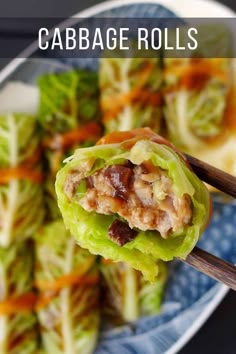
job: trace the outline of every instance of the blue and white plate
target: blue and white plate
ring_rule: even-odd
[[[173,354],[178,352],[182,347],[196,332],[202,325],[227,293],[227,288],[215,282],[211,279],[179,261],[174,261],[171,266],[162,313],[158,316],[147,317],[140,319],[132,329],[128,327],[116,328],[103,333],[96,354]],[[178,16],[179,17],[201,17],[205,16],[224,17],[236,16],[232,11],[221,5],[212,1],[202,0],[164,0],[150,1],[140,0],[126,1],[120,0],[103,3],[78,14],[61,25],[62,30],[68,26],[76,25],[83,18],[97,16],[108,17],[112,16],[121,17],[148,17],[161,18]],[[200,240],[198,246],[219,257],[236,264],[236,244],[235,240],[236,218],[236,203],[231,201],[224,203],[218,198],[214,198],[214,204],[212,221]],[[16,79],[33,83],[40,73],[64,70],[70,67],[86,67],[92,69],[96,68],[96,60],[63,59],[58,56],[55,60],[36,60],[14,59],[0,74],[0,85],[9,80]],[[38,44],[34,44],[25,51],[23,56],[27,57],[35,53]]]

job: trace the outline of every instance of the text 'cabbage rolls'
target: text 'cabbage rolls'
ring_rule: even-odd
[[[112,58],[101,58],[100,62],[99,81],[101,93],[101,107],[103,115],[103,122],[107,133],[118,130],[128,130],[141,127],[148,126],[159,133],[161,122],[161,95],[160,93],[162,81],[162,74],[159,58]]]
[[[48,164],[48,173],[45,185],[46,197],[46,203],[48,211],[47,217],[50,221],[58,218],[60,214],[57,206],[54,186],[56,173],[60,169],[63,159],[71,154],[74,149],[83,146],[89,146],[94,144],[100,136],[101,130],[97,120],[100,118],[99,107],[98,77],[96,73],[78,70],[47,74],[40,77],[38,81],[40,92],[39,119],[43,129],[44,134],[43,145]]]
[[[47,353],[60,354],[82,353],[89,354],[93,353],[97,340],[99,325],[99,292],[98,283],[99,279],[98,270],[96,264],[96,258],[86,250],[80,248],[64,227],[63,221],[56,221],[42,228],[35,237],[36,251],[36,267],[35,271],[36,285],[39,291],[39,299],[37,303],[37,310],[43,344],[43,348]]]
[[[44,216],[43,199],[43,190],[42,186],[43,178],[41,167],[41,150],[39,144],[39,135],[35,117],[27,114],[6,114],[0,116],[0,211],[0,245],[4,247],[9,246],[12,242],[21,240],[32,235],[38,228],[41,224]]]
[[[0,248],[0,334],[0,354],[36,354],[38,346],[37,321],[33,311],[36,300],[36,296],[33,292],[33,258],[31,250],[33,246],[30,241],[20,242],[7,248]]]
[[[124,261],[128,263],[134,268],[141,271],[147,279],[154,280],[158,272],[157,259],[170,260],[174,257],[185,258],[195,245],[209,218],[209,194],[205,186],[188,167],[182,157],[161,137],[155,134],[149,129],[142,128],[127,132],[114,132],[101,139],[96,147],[78,149],[72,157],[67,159],[67,164],[57,175],[56,187],[59,204],[66,226],[76,238],[81,247],[87,248],[93,253],[115,261]]]

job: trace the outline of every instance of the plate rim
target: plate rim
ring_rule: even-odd
[[[197,333],[200,329],[206,322],[207,320],[216,309],[229,291],[229,287],[228,289],[225,285],[217,284],[216,283],[211,289],[215,286],[216,287],[220,288],[216,290],[217,292],[216,294],[209,304],[205,305],[204,309],[202,312],[184,334],[178,339],[174,345],[173,345],[166,351],[162,354],[177,354]]]
[[[223,11],[223,17],[236,17],[236,13],[229,7],[214,0],[191,0],[191,6],[189,0],[170,0],[127,0],[124,4],[124,0],[110,0],[108,1],[104,1],[98,4],[85,9],[69,17],[57,25],[62,30],[70,25],[72,25],[80,18],[91,17],[101,12],[106,11],[126,5],[145,4],[161,5],[174,12],[181,17],[192,17],[183,13],[184,9],[182,8],[187,4],[192,8],[194,3],[200,7],[203,5],[212,6],[213,14],[211,13],[208,17],[213,17],[214,11],[217,7],[217,11]],[[197,319],[179,339],[168,349],[162,354],[177,354],[191,339],[205,323],[212,313],[213,313],[229,291],[229,288],[220,284],[213,285],[218,288],[216,294],[209,304],[205,305],[204,309]],[[0,84],[6,79],[22,64],[38,49],[38,42],[36,40],[25,49],[15,58],[10,61],[0,72]],[[52,36],[52,29],[49,33],[49,40]],[[203,12],[202,17],[206,17],[204,13]],[[181,6],[182,2],[183,7]]]

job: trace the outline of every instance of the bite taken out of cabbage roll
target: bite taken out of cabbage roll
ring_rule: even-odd
[[[148,126],[158,133],[161,125],[161,93],[162,75],[160,59],[156,57],[150,58],[124,58],[126,57],[118,58],[110,57],[100,59],[99,78],[99,82],[101,94],[101,106],[103,117],[103,123],[107,133],[114,131],[123,131],[141,127]]]
[[[33,354],[37,353],[39,342],[36,316],[33,311],[36,300],[36,296],[33,290],[33,252],[29,251],[34,249],[32,242],[27,240],[23,242],[19,242],[7,248],[0,248],[0,330],[0,354]]]
[[[166,263],[159,260],[158,265],[159,270],[157,279],[152,283],[146,281],[140,272],[130,267],[127,263],[121,262],[115,263],[105,259],[101,259],[100,268],[102,276],[102,313],[108,324],[115,325],[120,325],[137,320],[141,316],[145,316],[158,314],[160,311],[164,293],[164,289],[167,278],[167,270]]]
[[[45,153],[48,166],[47,178],[45,184],[46,205],[48,210],[47,217],[50,221],[56,219],[60,216],[56,201],[55,190],[55,177],[65,157],[69,156],[75,148],[82,146],[89,146],[95,144],[101,133],[101,129],[98,122],[100,117],[99,102],[98,77],[96,73],[82,70],[73,70],[67,72],[46,74],[39,78],[38,83],[40,93],[39,116],[39,121],[43,129],[44,136],[43,143]]]
[[[210,199],[207,188],[190,169],[181,155],[166,140],[152,132],[148,127],[126,132],[114,132],[102,138],[95,147],[78,149],[73,156],[67,159],[67,164],[58,172],[56,186],[59,206],[66,226],[75,237],[78,243],[92,253],[97,254],[114,261],[124,261],[134,268],[141,271],[147,280],[154,281],[158,273],[157,259],[168,261],[176,257],[185,258],[197,242],[209,219]]]
[[[15,241],[21,241],[26,238],[31,236],[38,228],[41,224],[44,217],[43,188],[43,179],[41,161],[40,136],[38,127],[34,116],[26,114],[6,114],[0,116],[0,213],[0,246],[7,247]]]
[[[99,279],[98,268],[96,264],[96,258],[86,250],[80,248],[64,227],[63,221],[59,220],[45,226],[39,231],[35,238],[36,256],[36,262],[35,273],[36,285],[39,291],[37,306],[37,311],[43,348],[46,353],[61,354],[78,354],[83,353],[88,354],[93,353],[96,346],[99,326],[99,288],[98,283]]]

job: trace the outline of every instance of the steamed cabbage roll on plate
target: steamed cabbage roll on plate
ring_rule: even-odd
[[[206,162],[214,166],[235,176],[236,176],[236,153],[235,155],[236,147],[236,83],[236,60],[232,58],[232,73],[230,83],[229,91],[227,97],[223,120],[220,135],[214,139],[209,141],[205,146],[200,149],[194,150],[192,154],[201,160]]]
[[[36,296],[33,291],[33,253],[28,250],[33,249],[32,242],[27,240],[23,242],[19,242],[7,248],[0,248],[0,326],[1,330],[0,335],[0,354],[33,354],[37,353],[38,345],[38,337],[36,316],[33,311],[36,300]]]
[[[119,57],[115,58],[116,50],[112,57],[104,58],[103,56],[100,60],[99,73],[99,82],[101,94],[101,108],[103,116],[103,123],[107,133],[118,130],[128,130],[141,127],[148,126],[158,133],[161,126],[161,95],[162,73],[160,61],[159,57],[145,58],[137,58],[137,53],[129,53],[130,57]],[[132,49],[132,42],[130,45]]]
[[[46,202],[48,210],[48,219],[53,220],[59,217],[60,215],[56,202],[55,190],[54,186],[56,173],[61,166],[63,159],[71,154],[74,149],[80,146],[88,146],[94,144],[101,134],[101,130],[98,121],[100,117],[99,106],[98,78],[95,72],[80,70],[66,70],[68,71],[45,74],[38,77],[39,95],[40,99],[39,106],[39,121],[43,129],[44,135],[43,144],[48,166],[48,170],[47,179],[45,184],[46,198]]]
[[[174,56],[164,58],[164,85],[163,92],[165,105],[164,110],[169,137],[178,147],[192,153],[197,152],[202,149],[210,148],[218,143],[221,144],[227,133],[228,126],[225,114],[229,92],[232,85],[232,77],[233,72],[232,59],[230,59],[232,45],[230,31],[223,25],[210,23],[196,26],[198,33],[198,46],[196,50],[190,53],[188,57],[182,58],[180,52],[176,51]],[[180,35],[180,40],[182,45],[185,43],[184,26]]]
[[[175,151],[167,141],[147,128],[142,128],[131,131],[111,133],[101,139],[96,147],[78,149],[73,156],[67,159],[67,164],[58,172],[56,186],[58,201],[66,227],[70,230],[80,245],[93,253],[115,261],[124,261],[134,268],[141,271],[147,279],[153,281],[157,275],[158,271],[157,258],[167,261],[177,257],[185,258],[197,242],[209,219],[210,200],[208,191],[205,186],[189,168],[181,155]]]
[[[81,353],[92,354],[96,346],[100,320],[99,307],[99,290],[98,283],[99,279],[98,268],[96,264],[96,258],[87,251],[76,245],[75,241],[65,229],[63,221],[59,220],[48,224],[41,229],[35,237],[35,252],[36,256],[35,273],[35,280],[39,293],[36,309],[40,326],[40,332],[42,339],[42,346],[46,353],[61,354]]]
[[[176,145],[188,151],[193,151],[215,143],[216,138],[220,136],[224,130],[224,113],[226,108],[227,96],[230,87],[229,80],[229,59],[215,58],[186,58],[182,59],[178,58],[174,59],[165,59],[165,82],[166,84],[164,93],[165,101],[165,106],[164,111],[170,138]]]
[[[35,115],[37,107],[35,108],[31,105],[37,102],[37,94],[34,88],[29,85],[17,83],[8,84],[1,92],[0,97],[1,108],[0,106],[0,246],[7,247],[15,241],[21,241],[26,238],[31,236],[38,228],[41,224],[44,216],[43,189],[43,181],[40,140],[41,136]],[[19,103],[18,108],[18,113],[15,112],[18,100]],[[22,95],[24,98],[21,103],[19,102]],[[20,113],[20,111],[26,112],[28,108],[28,113]],[[26,100],[24,95],[28,95]],[[9,103],[13,100],[13,104]]]
[[[102,305],[101,309],[102,313],[109,326],[111,324],[120,325],[137,320],[141,316],[155,315],[160,313],[163,299],[165,285],[167,278],[167,270],[166,263],[159,260],[158,265],[159,269],[158,276],[155,282],[151,283],[144,279],[143,275],[138,271],[132,268],[124,262],[119,262],[115,263],[109,260],[101,259],[100,269],[102,276],[101,284],[102,283],[101,291]]]

